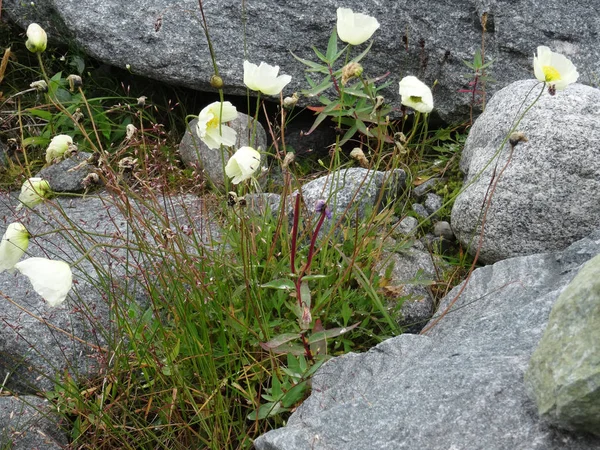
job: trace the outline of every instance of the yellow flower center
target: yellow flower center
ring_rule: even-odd
[[[543,70],[545,77],[545,81],[547,82],[551,82],[561,80],[561,76],[560,74],[554,67],[550,66],[543,66]]]
[[[422,101],[422,97],[418,96],[410,96],[410,101],[416,103],[421,103]]]
[[[220,123],[219,118],[218,116],[214,116],[207,124],[207,129],[214,128],[218,128]]]

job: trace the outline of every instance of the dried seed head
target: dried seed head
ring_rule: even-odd
[[[65,153],[65,157],[69,157],[77,153],[78,152],[78,148],[76,144],[72,143],[71,143],[67,145],[67,150]]]
[[[359,63],[351,62],[347,64],[342,68],[342,85],[346,85],[350,79],[358,77],[363,74],[363,67]]]
[[[509,138],[509,142],[512,147],[515,147],[518,143],[523,142],[528,142],[527,138],[523,132],[513,132],[510,136]]]
[[[121,172],[130,171],[134,169],[138,162],[137,158],[129,157],[123,157],[118,163],[118,167]]]
[[[91,172],[82,180],[82,184],[84,188],[87,188],[94,184],[99,184],[100,180],[98,174]]]
[[[297,103],[299,99],[299,97],[297,93],[293,93],[293,95],[291,96],[285,97],[283,101],[283,105],[285,109],[292,109]]]
[[[84,114],[82,113],[80,108],[77,108],[75,112],[74,112],[72,116],[75,124],[79,123],[84,117]]]
[[[137,134],[138,130],[133,124],[128,124],[126,128],[126,140],[130,140],[131,139]]]
[[[37,80],[39,81],[35,81],[30,84],[30,87],[35,89],[40,92],[44,93],[48,92],[48,86],[45,80]]]
[[[364,153],[359,147],[353,149],[350,153],[350,157],[358,161],[358,162],[361,166],[362,167],[367,168],[369,167],[369,163]]]
[[[285,156],[282,165],[282,170],[289,170],[289,166],[295,161],[295,153],[292,152],[288,152]]]
[[[67,80],[70,87],[70,91],[73,92],[78,89],[82,86],[82,78],[78,75],[72,74],[67,77]]]

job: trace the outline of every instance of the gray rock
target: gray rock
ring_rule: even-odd
[[[179,152],[183,161],[186,165],[191,166],[199,164],[210,183],[219,188],[223,188],[225,184],[225,177],[224,168],[230,156],[225,149],[225,158],[220,148],[211,149],[202,142],[196,133],[196,127],[198,120],[195,119],[190,122],[186,131],[179,145]],[[245,114],[238,112],[238,117],[228,125],[237,132],[237,141],[234,148],[237,149],[243,146],[250,146],[252,129],[254,121],[250,117]],[[256,149],[261,148],[263,152],[267,150],[267,142],[265,130],[259,122],[256,127],[256,135],[252,146]],[[262,152],[261,161],[261,165],[264,165],[267,156]],[[261,173],[257,171],[257,177]]]
[[[255,214],[262,215],[268,212],[275,216],[279,213],[281,198],[280,194],[270,193],[261,193],[259,194],[249,194],[245,195],[246,205],[249,211]]]
[[[434,226],[433,232],[435,236],[440,237],[446,240],[453,241],[455,240],[455,236],[450,224],[445,221],[438,221]]]
[[[415,203],[411,205],[413,210],[420,219],[426,219],[428,218],[430,214],[428,211],[422,204],[419,203]]]
[[[439,196],[435,194],[431,193],[427,193],[426,198],[424,204],[425,209],[428,211],[429,215],[435,215],[442,207],[443,203],[443,199]]]
[[[33,396],[22,396],[18,397],[6,396],[0,396],[0,434],[0,448],[15,450],[57,450],[64,449],[67,444],[67,436],[58,429],[57,425],[58,419],[49,410],[47,400]]]
[[[44,179],[48,181],[53,191],[59,193],[61,192],[72,193],[82,192],[85,188],[82,182],[87,175],[92,172],[92,167],[84,163],[93,154],[82,152],[78,152],[72,156],[55,164],[43,168],[36,176]]]
[[[462,287],[454,288],[442,302],[440,312],[451,306],[451,311],[425,335],[404,334],[386,341],[364,354],[347,354],[325,363],[314,376],[312,394],[288,420],[286,427],[268,433],[255,440],[257,450],[306,450],[314,448],[381,450],[420,449],[440,450],[457,449],[516,450],[592,450],[600,447],[600,438],[587,435],[580,436],[554,429],[539,421],[533,404],[527,397],[523,376],[530,358],[544,331],[550,310],[561,291],[573,278],[581,265],[600,252],[600,229],[561,252],[514,258],[475,270],[468,285],[458,300],[453,302]]]
[[[532,57],[538,45],[547,45],[573,59],[584,80],[594,80],[594,74],[600,73],[600,34],[598,30],[596,0],[584,0],[567,6],[558,0],[551,0],[541,3],[537,0],[468,0],[448,2],[420,0],[365,3],[347,0],[343,6],[376,17],[382,26],[374,35],[374,43],[369,56],[362,61],[368,76],[379,76],[391,71],[391,85],[381,93],[394,106],[399,107],[398,82],[403,75],[416,75],[430,86],[437,80],[433,95],[437,112],[448,122],[457,122],[468,117],[472,95],[457,90],[468,87],[469,70],[462,61],[471,61],[482,40],[481,15],[488,13],[485,47],[486,60],[495,59],[488,75],[498,81],[486,84],[485,89],[491,93],[515,80],[532,77]],[[87,0],[76,2],[68,0],[38,0],[33,2],[3,0],[3,12],[26,28],[34,20],[46,28],[50,38],[67,42],[104,62],[119,67],[130,65],[132,72],[166,82],[202,90],[211,90],[209,83],[213,70],[207,42],[201,27],[197,1],[187,0],[175,3],[165,0],[150,2],[140,0],[122,1]],[[331,0],[286,3],[266,1],[244,3],[237,0],[223,0],[204,4],[204,10],[218,66],[228,94],[247,95],[243,81],[243,61],[246,54],[255,63],[262,61],[280,65],[282,72],[293,76],[292,82],[285,90],[284,95],[307,88],[303,65],[291,57],[290,51],[303,58],[316,59],[311,49],[312,44],[323,51],[336,21],[336,12],[339,2]],[[363,44],[352,53],[357,55],[367,44]]]
[[[518,130],[524,132],[529,141],[517,144],[512,158],[497,186],[487,217],[480,260],[487,263],[511,257],[564,248],[592,231],[600,219],[600,205],[596,195],[600,190],[600,161],[597,156],[597,150],[600,146],[600,90],[575,84],[551,97],[546,91],[519,124]],[[503,140],[507,135],[519,111],[531,104],[542,88],[533,81],[520,81],[513,84],[494,95],[485,111],[474,124],[467,140],[460,167],[467,173],[466,183],[472,183],[457,197],[452,212],[452,227],[461,243],[466,245],[474,235],[478,241],[482,206],[496,167],[496,175],[504,167],[509,155],[509,145],[505,146],[497,160],[493,159]],[[470,245],[470,252],[475,252],[477,245]]]
[[[410,235],[414,234],[417,229],[419,223],[417,219],[411,216],[407,216],[401,220],[399,224],[395,228],[395,234],[406,235]]]
[[[315,206],[318,200],[325,200],[332,214],[330,221],[332,226],[344,217],[352,222],[363,218],[375,208],[380,211],[398,198],[405,186],[406,175],[403,170],[397,169],[391,172],[372,171],[364,168],[350,168],[333,172],[328,175],[318,178],[302,186],[302,194],[308,217],[316,215]]]
[[[393,308],[396,309],[395,304],[401,305],[395,316],[398,324],[402,327],[405,332],[417,333],[422,329],[433,314],[434,300],[428,287],[436,278],[436,272],[431,255],[427,252],[411,249],[397,253],[383,253],[376,269],[383,278],[388,267],[392,264],[393,268],[385,286],[384,291]]]
[[[525,377],[526,386],[537,404],[539,415],[559,427],[592,433],[600,436],[600,259],[599,254],[583,266],[574,279],[561,294],[552,309],[548,325],[544,334],[530,361]]]
[[[0,304],[0,319],[3,325],[0,329],[0,378],[10,373],[5,386],[12,392],[26,394],[52,389],[56,379],[67,368],[76,379],[82,379],[98,373],[100,361],[105,360],[101,350],[107,343],[105,337],[113,328],[110,302],[118,299],[120,307],[144,310],[147,300],[141,281],[150,276],[153,268],[140,262],[149,260],[147,256],[136,250],[136,239],[130,229],[127,220],[108,195],[68,199],[60,198],[38,205],[32,210],[21,210],[19,215],[12,213],[17,199],[6,194],[0,194],[2,230],[11,222],[21,221],[33,235],[27,254],[62,260],[72,264],[82,257],[82,248],[92,252],[95,264],[85,260],[72,268],[75,282],[66,302],[54,308],[49,307],[33,289],[25,277],[17,273],[0,272],[0,291],[8,296]],[[161,246],[167,245],[164,230],[176,231],[185,229],[186,233],[178,233],[191,244],[195,239],[207,245],[218,238],[218,231],[201,201],[192,196],[170,197],[164,204],[164,211],[153,212],[131,200],[130,205],[137,221],[144,222],[148,233],[143,237],[154,252],[160,252]],[[23,312],[24,307],[31,315]]]
[[[415,187],[412,192],[413,197],[418,201],[421,201],[427,192],[434,188],[440,180],[436,178],[431,178]]]

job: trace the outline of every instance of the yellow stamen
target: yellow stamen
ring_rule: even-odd
[[[551,82],[561,80],[561,76],[559,72],[554,67],[550,66],[543,66],[543,70],[545,77],[545,81],[547,82]]]

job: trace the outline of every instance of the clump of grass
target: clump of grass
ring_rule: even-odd
[[[57,380],[56,390],[47,394],[63,418],[63,425],[70,434],[73,448],[191,448],[238,449],[251,448],[254,437],[282,424],[309,393],[309,379],[328,358],[350,351],[362,351],[400,332],[379,289],[379,275],[374,268],[388,232],[385,222],[394,213],[402,217],[405,204],[386,205],[382,212],[375,208],[363,219],[341,224],[340,235],[320,233],[328,219],[327,195],[313,219],[301,219],[301,198],[290,196],[307,174],[286,159],[285,124],[295,113],[282,104],[272,122],[283,124],[270,130],[274,145],[267,150],[284,175],[283,199],[278,213],[253,214],[240,202],[229,202],[220,194],[205,199],[204,216],[218,218],[221,231],[207,238],[185,194],[205,192],[201,174],[180,167],[173,152],[176,115],[167,103],[163,111],[125,91],[106,93],[86,75],[82,86],[70,86],[64,69],[46,51],[38,71],[23,67],[13,83],[27,77],[42,78],[48,74],[48,92],[20,94],[6,104],[17,107],[4,115],[18,147],[6,177],[18,184],[43,164],[43,150],[54,134],[70,134],[80,147],[93,155],[90,164],[106,190],[101,196],[128,221],[128,236],[112,236],[111,244],[93,238],[56,203],[56,214],[65,224],[54,233],[64,234],[82,256],[74,265],[86,264],[93,269],[86,281],[96,287],[110,307],[114,329],[97,329],[106,345],[97,346],[103,365],[99,376],[84,381],[68,373]],[[449,180],[443,193],[447,211],[459,188],[457,165],[463,138],[455,129],[429,131],[426,113],[409,116],[407,108],[397,111],[399,119],[389,120],[392,108],[382,102],[377,93],[387,85],[387,74],[368,74],[361,67],[348,74],[348,63],[359,64],[371,46],[354,55],[350,46],[339,50],[335,30],[324,52],[315,49],[316,61],[301,60],[318,79],[311,79],[306,95],[318,95],[321,102],[313,130],[330,119],[339,131],[328,156],[314,163],[324,174],[358,165],[379,170],[404,169],[412,176],[440,176]],[[124,266],[128,276],[118,281],[95,250],[104,247],[123,250],[125,255],[102,254]],[[82,75],[87,61],[72,56],[67,63]],[[255,188],[250,182],[232,188],[240,199]],[[349,148],[360,148],[364,156],[356,161],[350,156]],[[286,206],[290,198],[294,206],[292,214]],[[84,308],[83,298],[71,299]],[[262,103],[257,100],[256,120]],[[457,280],[453,271],[446,278]]]

